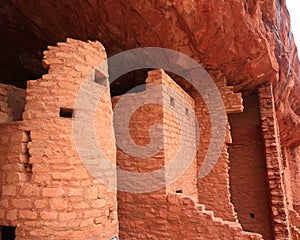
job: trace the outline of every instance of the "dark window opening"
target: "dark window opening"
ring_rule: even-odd
[[[189,114],[189,109],[187,107],[185,110],[187,117]]]
[[[110,85],[110,89],[111,97],[124,95],[125,94],[136,93],[145,91],[146,87],[146,80],[148,76],[148,71],[153,69],[140,69],[132,71],[131,71],[125,74],[124,74],[116,79],[109,79]],[[110,74],[109,77],[110,78],[114,75]]]
[[[175,99],[172,97],[170,97],[170,105],[173,107],[175,107]]]
[[[182,193],[182,190],[176,190],[176,193]]]
[[[60,108],[60,117],[67,118],[72,118],[73,114],[73,109],[67,108]]]
[[[250,216],[253,220],[255,218],[255,214],[254,213],[250,213]]]
[[[31,138],[30,131],[24,131],[23,140],[23,145],[25,149],[24,155],[25,161],[24,166],[24,170],[27,175],[27,180],[29,181],[31,180],[32,172],[32,164],[30,162],[30,158],[31,156],[29,152],[28,143],[32,141]]]
[[[2,226],[1,229],[1,240],[14,240],[16,236],[15,235],[15,231],[16,227],[6,226]]]
[[[32,171],[32,164],[25,163],[24,166],[25,171],[26,173],[30,173],[31,175]]]

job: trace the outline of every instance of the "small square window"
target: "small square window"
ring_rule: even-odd
[[[15,233],[16,227],[6,226],[0,226],[0,232],[1,240],[14,240],[16,236]]]
[[[172,97],[170,97],[170,105],[173,107],[175,107],[175,99]]]
[[[67,108],[60,108],[60,117],[67,118],[72,118],[73,114],[73,109]]]

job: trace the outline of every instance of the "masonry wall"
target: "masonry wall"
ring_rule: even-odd
[[[178,175],[174,181],[166,187],[168,193],[181,193],[198,201],[197,181],[198,177],[198,169],[196,156],[197,148],[197,131],[194,100],[177,84],[166,74],[161,70],[157,70],[148,72],[147,84],[162,84],[163,116],[163,125],[166,137],[164,147],[165,161],[165,165],[178,160],[178,164],[174,165],[170,172],[175,175]],[[166,180],[169,182],[170,176],[166,176]]]
[[[73,109],[75,97],[80,86],[91,70],[107,57],[102,45],[98,43],[77,41],[68,39],[66,43],[61,43],[45,52],[44,64],[49,67],[49,72],[41,79],[28,82],[25,111],[23,115],[23,121],[16,124],[1,124],[1,128],[6,134],[0,137],[7,154],[1,156],[1,170],[9,172],[2,181],[2,189],[0,215],[0,225],[16,226],[16,239],[108,239],[118,235],[116,191],[97,181],[86,169],[76,150],[72,126],[72,118],[77,109]],[[95,124],[98,128],[97,135],[100,145],[108,158],[115,163],[115,144],[112,125],[112,111],[108,86],[103,96],[97,107]],[[75,131],[85,131],[85,129],[75,129]],[[13,176],[18,176],[18,178],[9,179]],[[10,147],[12,142],[16,147]]]
[[[299,177],[299,170],[300,150],[299,146],[297,147],[291,147],[282,149],[285,160],[286,168],[284,172],[286,176],[286,180],[288,181],[287,189],[288,191],[287,198],[288,196],[289,219],[290,222],[292,239],[300,239],[300,207],[299,182],[300,184]]]
[[[118,192],[118,208],[121,239],[145,239],[149,238],[183,239],[187,238],[194,239],[263,239],[259,234],[243,232],[241,225],[237,222],[229,190],[229,177],[228,168],[229,160],[225,143],[224,148],[219,160],[212,172],[204,179],[198,179],[199,165],[205,152],[198,152],[196,163],[192,162],[191,167],[174,183],[162,190],[149,193],[132,193]],[[133,141],[142,144],[149,144],[149,136],[147,132],[150,126],[156,123],[162,123],[167,137],[161,157],[155,166],[151,165],[151,158],[143,160],[131,157],[118,148],[117,158],[118,166],[131,171],[140,172],[156,170],[169,162],[180,144],[178,137],[179,130],[176,121],[166,107],[161,107],[153,105],[140,107],[132,116],[131,121],[142,123],[139,127],[129,124]],[[156,70],[148,73],[147,83],[157,83],[165,85],[174,89],[178,92],[193,106],[196,98],[196,114],[201,133],[200,148],[206,146],[209,129],[208,113],[203,102],[199,104],[201,100],[194,89],[190,88],[183,83],[193,98],[188,95],[164,73]],[[228,112],[237,112],[242,111],[241,96],[233,93],[231,88],[225,88],[225,81],[220,89],[222,93],[231,98],[225,104]],[[169,89],[159,96],[165,100],[164,104],[170,108],[174,107],[179,115],[185,117],[186,113],[184,105],[172,94],[172,90]],[[146,92],[125,95],[113,98],[114,105],[124,97],[135,103],[140,97],[142,106],[144,100],[152,96]],[[115,129],[120,123],[122,117],[116,117],[117,111],[114,118]],[[231,142],[230,132],[227,131],[226,141]],[[172,141],[168,142],[169,134]],[[175,100],[175,107],[173,102],[169,98]],[[189,145],[194,146],[193,140]],[[124,108],[124,112],[129,110]],[[196,185],[198,189],[194,191]],[[198,202],[207,204],[197,204]],[[223,216],[223,219],[218,216]]]
[[[274,99],[272,86],[271,84],[261,85],[258,91],[260,107],[261,124],[262,128],[262,134],[264,142],[268,182],[270,193],[272,216],[275,238],[276,239],[291,239],[291,228],[289,220],[288,203],[287,197],[286,180],[284,173],[284,160],[282,155],[279,130],[275,113]]]
[[[256,233],[244,232],[241,227],[239,223],[235,222],[225,221],[215,216],[213,211],[209,211],[205,209],[205,205],[196,203],[190,198],[186,196],[181,196],[173,194],[168,194],[167,199],[168,204],[167,211],[169,239],[199,239],[203,240],[208,239],[214,239],[218,240],[229,239],[237,239],[241,240],[252,239],[263,239],[262,236]]]
[[[197,198],[197,172],[195,157],[192,159],[185,159],[189,152],[196,149],[195,138],[195,120],[193,115],[187,116],[187,113],[193,114],[193,102],[191,98],[161,70],[156,70],[148,73],[146,92],[125,95],[113,98],[114,105],[120,104],[120,99],[127,102],[125,108],[122,110],[115,108],[114,113],[114,124],[116,132],[116,137],[122,138],[122,134],[118,135],[118,129],[124,119],[121,114],[126,113],[135,102],[139,102],[140,107],[131,115],[129,126],[123,126],[123,129],[129,127],[132,139],[138,145],[146,145],[153,141],[154,143],[159,140],[154,137],[158,135],[153,134],[154,139],[150,139],[149,133],[149,129],[156,124],[160,124],[164,131],[164,135],[160,136],[163,144],[161,150],[157,153],[145,158],[134,157],[119,147],[118,146],[117,161],[118,166],[125,170],[139,173],[143,173],[163,169],[172,162],[178,153],[181,143],[181,129],[185,135],[189,134],[189,142],[185,142],[184,151],[186,153],[180,156],[182,163],[172,168],[171,172],[173,173],[181,169],[184,164],[187,165],[187,171],[179,175],[179,179],[169,186],[165,187],[169,177],[165,171],[162,177],[163,185],[157,190],[149,192],[132,193],[124,191],[118,191],[118,208],[120,231],[120,239],[139,239],[158,238],[167,239],[168,234],[167,230],[166,205],[167,207],[166,196],[167,192],[180,193],[184,192],[191,197]],[[187,119],[184,124],[178,123],[183,116]],[[157,103],[155,104],[146,104],[149,99]],[[185,163],[185,161],[190,160],[190,164]],[[181,98],[178,94],[182,94]]]
[[[300,214],[300,148],[299,146],[297,147],[289,148],[285,149],[285,154],[286,160],[289,166],[289,172],[290,174],[289,179],[291,190],[292,195],[291,198],[291,203],[294,209]]]
[[[209,174],[200,180],[198,177],[198,187],[199,203],[204,204],[209,211],[214,211],[215,216],[228,221],[237,221],[236,214],[232,203],[231,202],[231,196],[229,186],[229,156],[226,142],[227,143],[231,143],[231,136],[229,122],[227,126],[227,131],[221,154],[218,158],[217,162]],[[198,167],[200,168],[204,160],[210,141],[211,135],[210,118],[211,114],[209,113],[206,105],[201,96],[199,96],[196,91],[192,91],[191,95],[195,101],[196,111],[199,127],[200,137],[200,141],[197,156]],[[218,88],[223,100],[226,113],[237,113],[243,111],[242,99],[241,94],[234,93],[232,87],[226,86],[226,78],[220,72],[216,71],[217,72],[210,72]],[[228,122],[227,116],[225,116],[225,122]],[[219,141],[224,141],[220,137]]]
[[[244,230],[260,233],[266,239],[273,239],[273,229],[272,225],[268,183],[267,182],[267,175],[266,164],[263,141],[261,131],[261,126],[259,108],[259,104],[257,94],[244,98],[244,109],[243,113],[233,114],[229,116],[229,121],[231,126],[232,140],[232,144],[229,145],[230,167],[229,173],[230,177],[230,189],[232,202],[237,213],[238,219]]]
[[[235,124],[242,119],[238,116],[234,117],[232,128],[233,142],[229,150],[232,158],[229,158],[227,145],[232,143],[229,123],[223,150],[218,161],[210,173],[204,179],[198,179],[198,175],[209,144],[210,134],[210,114],[203,100],[193,88],[187,84],[179,81],[181,88],[161,70],[150,71],[147,81],[147,88],[145,92],[125,95],[135,104],[140,97],[143,106],[134,111],[127,126],[135,144],[142,146],[150,144],[153,136],[155,141],[162,140],[161,150],[147,157],[133,157],[123,149],[116,149],[116,143],[124,133],[116,131],[121,119],[112,119],[113,114],[107,78],[103,75],[99,80],[94,68],[107,58],[103,46],[96,42],[84,42],[68,39],[66,43],[61,43],[45,52],[44,64],[50,71],[40,79],[35,81],[28,81],[25,110],[22,116],[24,101],[24,91],[0,84],[0,174],[0,226],[16,226],[16,239],[108,239],[119,235],[120,239],[262,239],[259,234],[244,232],[249,230],[263,233],[267,240],[270,226],[274,228],[274,239],[300,239],[297,167],[298,149],[281,149],[280,135],[275,114],[274,101],[271,85],[262,85],[258,91],[260,116],[263,144],[258,142],[259,134],[255,134],[254,138],[243,136]],[[89,159],[96,147],[90,144],[92,137],[88,123],[94,122],[96,132],[95,137],[106,158],[123,169],[135,173],[146,173],[165,168],[171,163],[181,145],[184,144],[183,156],[193,150],[197,151],[196,156],[188,167],[173,184],[148,193],[143,192],[117,191],[106,185],[112,182],[126,186],[124,176],[117,174],[115,170],[102,163],[102,159]],[[213,72],[214,77],[224,101],[227,114],[242,112],[242,95],[234,93],[232,88],[226,86],[226,78],[219,72]],[[247,186],[255,191],[247,190],[247,196],[252,195],[252,200],[258,200],[254,193],[265,196],[258,201],[245,202],[241,197],[241,190],[245,194],[245,185],[241,184],[240,174],[251,176],[250,167],[256,170],[255,180],[242,179]],[[94,110],[94,119],[83,118],[83,124],[74,129],[74,121],[81,111],[89,113]],[[257,111],[248,117],[246,100],[246,119],[251,121],[246,130],[252,131],[258,127]],[[81,106],[73,105],[79,89],[85,79],[89,83],[83,92]],[[163,136],[155,133],[150,137],[149,129],[156,124],[161,125],[159,129],[163,130]],[[171,176],[165,173],[160,175],[158,180],[165,186]],[[93,110],[88,101],[97,102],[99,97],[97,88],[105,91]],[[248,209],[261,224],[249,222]],[[270,201],[272,223],[267,220],[267,204]],[[197,150],[195,137],[197,127],[200,132],[200,142]],[[248,158],[250,153],[252,162],[245,169],[242,160]],[[182,162],[172,170],[176,172],[185,164],[185,158],[181,157]],[[88,171],[87,163],[82,161],[86,156],[94,167]],[[11,101],[14,90],[21,98],[16,101]],[[184,133],[189,140],[182,142],[181,128],[185,128]],[[267,187],[262,184],[265,170],[267,178]],[[188,119],[182,126],[176,117]],[[78,148],[86,150],[80,158],[77,152]],[[157,100],[157,104],[146,102],[150,97]],[[82,141],[75,143],[74,134],[80,136]],[[116,96],[113,100],[115,107],[121,98]],[[151,91],[151,83],[156,83],[156,91]],[[257,105],[250,101],[251,109],[257,109]],[[254,230],[246,228],[247,224],[255,226]],[[127,105],[120,113],[125,113],[129,110]],[[189,115],[195,110],[198,124],[193,115]],[[270,200],[266,197],[269,187]],[[100,183],[95,177],[105,181]],[[265,229],[261,230],[263,221]]]
[[[289,219],[291,230],[291,236],[293,240],[295,240],[300,239],[300,217],[299,213],[293,210],[290,210],[289,213]]]
[[[185,80],[175,76],[176,83],[178,83],[193,99],[195,103],[195,109],[199,133],[200,135],[199,139],[200,141],[197,150],[197,188],[199,202],[205,204],[206,208],[214,212],[217,216],[230,221],[236,221],[236,215],[230,199],[228,166],[229,162],[227,146],[221,137],[217,140],[222,141],[223,149],[220,156],[215,156],[218,160],[210,173],[204,178],[199,179],[199,171],[202,166],[206,153],[210,143],[211,131],[210,119],[211,113],[209,113],[206,104],[196,88]],[[220,71],[210,72],[219,90],[220,94],[223,99],[225,110],[228,113],[242,112],[243,108],[241,94],[234,93],[232,87],[226,86],[226,78]],[[231,141],[230,127],[228,123],[227,128],[227,132],[225,138],[226,143],[232,142]],[[200,77],[199,75],[199,81],[206,81]],[[222,108],[222,105],[215,107],[218,108]],[[227,122],[227,116],[225,116],[225,122]]]
[[[166,209],[165,197],[166,193],[166,189],[164,188],[148,193],[133,193],[126,191],[118,191],[118,207],[119,233],[120,239],[146,239],[149,237],[154,239],[158,237],[163,239],[166,238],[166,220],[164,217]],[[131,117],[130,126],[124,126],[134,130],[130,132],[135,143],[141,145],[150,143],[150,138],[148,134],[149,127],[154,124],[162,124],[162,107],[157,105],[149,104],[150,105],[145,105]],[[134,157],[119,148],[117,150],[117,165],[122,169],[134,173],[147,173],[164,167],[164,154],[163,149],[153,156],[145,158]],[[116,119],[116,114],[114,114],[114,125],[116,130],[117,125],[122,123],[122,116],[120,120]],[[132,101],[136,101],[139,94],[134,94],[131,98]],[[112,99],[114,104],[117,104],[118,96]],[[165,178],[163,175],[160,180],[165,184]],[[124,111],[128,111],[129,106],[124,109]],[[118,179],[118,186],[121,181],[121,179]],[[122,114],[120,111],[118,117]],[[118,139],[118,134],[116,136]]]

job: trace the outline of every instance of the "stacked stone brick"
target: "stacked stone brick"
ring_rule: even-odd
[[[92,69],[106,59],[106,54],[102,45],[98,43],[86,43],[69,39],[66,43],[60,43],[55,47],[50,47],[45,54],[44,64],[49,66],[49,72],[41,79],[28,82],[25,111],[21,122],[5,123],[1,124],[1,132],[6,133],[1,136],[1,147],[5,150],[1,156],[1,171],[6,172],[1,179],[2,192],[1,196],[0,221],[2,226],[16,226],[16,239],[108,239],[118,235],[116,191],[97,181],[88,173],[77,153],[72,130],[72,119],[59,116],[61,109],[72,109],[77,91]],[[115,162],[115,144],[112,126],[112,112],[110,100],[109,89],[107,88],[102,100],[97,107],[97,112],[99,116],[97,136],[108,158]]]
[[[274,239],[299,239],[299,174],[296,161],[299,157],[299,149],[285,146],[281,147],[280,134],[275,115],[274,99],[271,85],[264,85],[259,88],[258,95],[259,104],[249,104],[256,111],[250,113],[249,121],[254,121],[255,133],[248,135],[238,134],[238,143],[231,137],[231,132],[240,131],[235,123],[230,126],[226,114],[227,131],[222,150],[217,163],[209,174],[203,178],[197,178],[210,142],[211,132],[210,112],[201,96],[190,84],[181,79],[172,80],[163,70],[149,71],[146,83],[146,91],[138,93],[132,93],[110,99],[108,80],[105,76],[100,85],[95,76],[95,68],[107,58],[103,45],[97,42],[85,42],[68,39],[66,43],[59,43],[46,51],[43,63],[50,71],[40,79],[28,82],[25,107],[22,120],[24,101],[24,91],[0,84],[0,151],[0,186],[0,226],[16,226],[16,239],[109,239],[117,235],[122,239],[270,239],[272,234]],[[74,104],[80,88],[85,81],[95,88],[102,88],[104,92],[95,109],[96,139],[106,158],[121,169],[135,173],[147,173],[165,168],[173,161],[182,143],[186,154],[195,150],[195,156],[184,170],[178,179],[168,186],[169,176],[166,172],[159,177],[164,186],[153,191],[135,193],[128,191],[118,191],[96,177],[104,176],[100,169],[97,176],[88,167],[78,153],[78,147],[85,148],[91,153],[89,140],[78,144],[74,139],[74,134],[84,135],[90,131],[84,123],[81,128],[73,129],[73,124],[79,111],[91,111],[88,104],[80,109]],[[162,146],[154,155],[142,158],[132,156],[116,144],[127,130],[115,131],[122,123],[122,118],[116,114],[125,114],[130,108],[125,108],[113,114],[113,104],[115,109],[124,97],[133,102],[141,100],[141,107],[134,111],[127,126],[133,142],[141,147],[151,144],[151,134],[148,130],[154,125],[160,125]],[[240,190],[245,192],[255,184],[266,196],[264,205],[271,205],[268,213],[267,207],[255,206],[256,201],[251,194],[250,207],[258,211],[265,217],[270,216],[272,223],[268,225],[268,230],[263,229],[263,225],[256,222],[245,221],[246,215],[245,195],[239,195]],[[227,85],[225,76],[218,70],[211,73],[224,101],[224,106],[227,114],[235,114],[243,111],[242,96]],[[248,181],[235,192],[236,182],[240,175],[248,179],[253,169],[259,165],[261,171],[255,183]],[[113,170],[107,175],[122,186],[124,179]],[[233,167],[233,161],[238,162],[242,159],[252,163]],[[149,98],[155,98],[159,104],[147,102]],[[175,171],[179,170],[185,163],[183,159]],[[180,125],[180,119],[187,119],[184,125]],[[182,142],[182,133],[189,141]],[[262,187],[258,182],[265,180],[266,184]],[[197,145],[198,131],[200,135],[199,147]],[[85,92],[85,98],[89,99],[89,92]],[[13,93],[21,98],[12,98]],[[138,181],[129,183],[139,185]],[[155,85],[155,92],[150,90]],[[254,154],[259,151],[258,157]]]
[[[272,211],[273,215],[273,219],[275,238],[282,239],[289,239],[290,233],[288,213],[287,198],[283,172],[284,168],[283,161],[281,153],[279,131],[275,114],[274,99],[271,85],[265,85],[260,87],[259,91],[260,105],[260,110],[262,125],[262,132],[265,143],[266,164],[267,168],[268,180],[270,190],[271,206]]]
[[[261,235],[253,233],[243,231],[241,225],[235,222],[227,221],[220,218],[214,216],[214,212],[205,209],[205,205],[195,203],[190,197],[172,194],[167,195],[168,206],[168,210],[167,215],[168,221],[169,239],[238,239],[263,239]]]
[[[118,194],[118,202],[120,233],[120,239],[146,239],[149,237],[154,239],[158,238],[171,239],[226,239],[232,237],[238,239],[262,239],[261,235],[243,232],[241,226],[236,220],[230,201],[230,195],[228,185],[221,185],[217,174],[219,174],[224,177],[228,170],[228,166],[224,169],[219,165],[219,170],[208,177],[212,187],[209,189],[198,189],[198,183],[204,180],[194,181],[198,179],[199,169],[197,161],[192,161],[187,171],[174,183],[162,190],[148,193],[125,193],[120,191]],[[136,130],[131,135],[133,139],[140,138],[149,140],[149,136],[147,131],[152,124],[159,122],[165,130],[166,138],[163,151],[159,153],[162,158],[160,164],[152,165],[152,170],[156,170],[164,165],[169,163],[169,156],[173,157],[180,144],[178,137],[180,128],[178,123],[174,117],[174,112],[168,111],[174,103],[170,102],[170,98],[174,100],[176,110],[179,116],[187,115],[186,106],[181,103],[179,98],[172,94],[172,89],[184,96],[185,101],[191,106],[195,105],[194,100],[186,93],[167,75],[161,71],[150,71],[146,80],[147,85],[153,83],[162,85],[159,96],[165,100],[163,107],[153,105],[145,111],[138,109],[137,113],[143,120],[147,119],[148,123],[141,128],[133,128]],[[210,194],[215,197],[214,203],[209,206],[214,210],[212,206],[220,203],[219,209],[226,206],[224,199],[217,201],[218,194],[222,194],[223,192],[228,199],[228,206],[231,207],[233,221],[228,221],[214,215],[223,213],[220,211],[215,212],[205,210],[206,205],[200,204],[207,196],[202,194]],[[141,172],[151,170],[144,160],[139,159],[135,159],[118,148],[117,161],[119,167],[129,170]],[[241,111],[241,104],[240,95],[236,95],[229,91],[223,86],[223,91],[235,99],[227,107],[232,106],[233,111]],[[189,125],[196,133],[196,127],[201,126],[200,131],[204,132],[205,126],[202,126],[204,113],[202,116],[198,111],[197,115],[199,124],[195,125],[196,122],[190,117],[191,121]],[[142,105],[144,100],[153,96],[146,92],[134,94],[135,96],[125,95],[133,101],[140,100]],[[228,165],[228,154],[220,157]],[[206,142],[206,136],[201,135],[200,145]],[[195,133],[194,140],[189,143],[190,146],[196,146]],[[113,98],[114,104],[118,104],[119,97]],[[117,125],[120,124],[118,117],[113,124]],[[150,143],[147,141],[140,141],[140,144]],[[138,122],[134,116],[131,121]],[[196,96],[195,90],[191,95]],[[223,210],[224,216],[228,213]],[[221,231],[214,231],[219,228]],[[171,146],[175,148],[173,152]]]
[[[229,150],[230,162],[229,167],[231,200],[234,205],[237,216],[244,229],[261,233],[265,239],[273,239],[273,233],[271,213],[270,207],[269,188],[267,181],[267,174],[263,142],[261,131],[261,126],[258,96],[255,94],[244,98],[244,110],[242,113],[232,114],[229,117],[232,133],[232,142],[229,146]]]

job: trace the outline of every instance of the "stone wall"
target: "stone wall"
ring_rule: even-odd
[[[116,191],[99,182],[89,174],[78,155],[74,141],[72,125],[72,118],[78,109],[73,109],[75,97],[80,86],[92,70],[102,61],[106,60],[106,54],[102,45],[95,42],[84,42],[68,39],[66,43],[61,43],[45,52],[44,64],[49,67],[49,72],[40,79],[28,82],[25,111],[23,115],[24,120],[15,124],[5,123],[1,124],[1,132],[8,133],[1,136],[1,143],[7,154],[1,156],[1,170],[7,172],[1,180],[2,185],[0,225],[11,226],[16,226],[16,239],[93,239],[98,238],[107,239],[118,235]],[[107,157],[115,163],[115,144],[112,125],[112,109],[110,99],[109,88],[107,87],[97,107],[95,124],[97,125],[97,138]],[[88,131],[83,128],[74,131]]]
[[[228,221],[237,221],[236,214],[232,203],[231,202],[231,196],[229,186],[229,157],[227,143],[231,143],[231,136],[229,123],[226,115],[227,131],[221,154],[219,156],[215,156],[219,159],[209,174],[203,178],[198,178],[198,188],[199,202],[205,205],[207,210],[214,211],[215,216],[216,216]],[[195,101],[197,120],[198,120],[200,136],[200,142],[197,155],[198,168],[201,167],[209,146],[211,137],[210,114],[206,105],[201,96],[198,95],[194,92],[191,93]],[[233,92],[233,88],[227,86],[226,78],[220,71],[210,72],[219,90],[223,100],[226,113],[237,113],[243,111],[242,97],[241,94]],[[223,140],[220,136],[220,141],[224,141]]]
[[[285,168],[281,150],[280,135],[276,117],[272,85],[270,84],[260,86],[258,93],[259,97],[261,121],[262,133],[264,142],[266,163],[267,171],[268,183],[270,191],[271,208],[272,212],[272,217],[275,235],[275,239],[290,239],[291,236],[288,213],[288,204],[285,178],[284,173]]]
[[[232,137],[232,144],[229,145],[230,167],[229,173],[230,177],[230,189],[232,202],[237,213],[238,219],[244,229],[253,232],[261,233],[265,239],[273,239],[273,232],[270,207],[269,190],[267,180],[267,174],[263,141],[261,133],[261,126],[259,108],[258,96],[255,94],[244,99],[244,112],[230,115],[229,119],[231,127]]]
[[[119,235],[120,239],[147,239],[148,237],[153,239],[157,238],[166,239],[166,228],[167,220],[163,217],[166,210],[165,196],[166,194],[166,188],[156,190],[149,193],[131,193],[132,189],[130,186],[136,187],[140,181],[136,181],[129,185],[127,189],[123,191],[118,191],[118,205]],[[147,134],[151,126],[157,124],[162,125],[163,121],[163,107],[155,104],[141,104],[141,108],[138,108],[131,117],[129,123],[124,122],[124,118],[122,115],[130,111],[130,105],[134,105],[134,102],[146,100],[149,95],[142,93],[124,95],[121,99],[124,101],[128,97],[127,105],[116,113],[116,108],[114,108],[114,124],[117,142],[122,140],[122,136],[126,135],[125,131],[129,129],[132,138],[135,144],[140,145],[146,145],[150,144],[150,136]],[[117,150],[117,165],[122,169],[131,173],[148,173],[152,171],[158,170],[164,167],[164,153],[163,149],[159,150],[155,155],[151,154],[147,157],[142,158],[138,156],[135,157],[129,154],[131,153],[118,147]],[[152,99],[162,100],[162,94],[159,90],[154,97],[152,94]],[[129,179],[121,179],[118,172],[118,185],[129,182]],[[114,105],[120,104],[118,96],[111,99]],[[161,184],[165,185],[165,177],[164,174],[160,177]],[[129,141],[123,140],[125,144]],[[118,126],[121,129],[118,131]]]
[[[262,239],[262,235],[243,232],[241,225],[237,222],[233,206],[230,202],[231,196],[229,190],[228,156],[225,144],[224,151],[215,167],[206,179],[197,180],[210,184],[211,188],[200,188],[196,181],[199,173],[199,159],[193,161],[189,169],[175,182],[164,189],[148,193],[129,193],[118,191],[118,211],[121,239],[146,239],[150,238],[157,239],[229,239],[233,238],[240,239]],[[171,91],[174,89],[183,96],[188,105],[194,106],[194,100],[186,93],[169,77],[164,72],[155,70],[148,73],[146,92],[134,93],[112,98],[115,107],[125,97],[126,107],[120,115],[120,109],[114,108],[114,125],[118,130],[124,115],[133,103],[139,101],[143,107],[138,108],[131,117],[129,127],[132,139],[138,144],[144,145],[150,143],[148,132],[150,126],[160,123],[165,130],[165,139],[163,151],[154,156],[157,164],[153,165],[154,158],[141,159],[132,157],[118,147],[117,160],[118,166],[126,170],[140,173],[156,170],[168,164],[180,146],[178,122],[167,108],[171,108],[181,117],[186,117],[187,112],[186,107],[180,99]],[[196,100],[197,105],[196,114],[201,133],[199,145],[207,143],[206,135],[202,135],[210,129],[203,119],[207,119],[208,114],[204,109],[204,105],[199,105],[200,99],[196,92],[181,82],[181,83]],[[221,91],[226,93],[226,96],[231,96],[232,101],[227,101],[226,106],[229,112],[238,112],[242,110],[241,96],[222,86]],[[146,98],[162,98],[163,106],[145,104]],[[161,84],[161,88],[156,89],[156,94],[150,94],[151,83]],[[228,130],[226,139],[229,143],[232,139]],[[190,117],[190,126],[195,126],[195,121]],[[187,147],[196,146],[195,141],[191,141]],[[226,220],[226,216],[231,216],[232,221]],[[208,203],[208,197],[214,198]],[[190,132],[185,128],[185,134]],[[219,215],[225,216],[223,220]],[[204,202],[208,204],[198,204]]]
[[[292,196],[290,200],[293,207],[300,215],[300,147],[298,146],[299,147],[290,148],[286,148],[285,150],[285,154],[287,163],[289,166],[289,177],[288,182],[289,180]]]
[[[215,216],[213,211],[209,211],[205,209],[205,205],[196,203],[190,198],[183,195],[179,196],[174,194],[168,194],[167,198],[168,204],[167,209],[168,227],[169,239],[214,239],[218,240],[231,239],[237,239],[241,240],[252,239],[263,239],[261,235],[254,233],[244,232],[240,224],[236,222],[225,221]]]
[[[147,84],[162,84],[163,110],[163,125],[166,137],[164,146],[165,160],[165,166],[175,161],[179,160],[177,166],[172,167],[171,172],[179,175],[173,183],[167,186],[167,193],[182,193],[196,200],[198,199],[197,182],[198,174],[198,169],[196,157],[197,141],[199,140],[196,139],[198,135],[196,127],[195,104],[193,99],[177,84],[166,74],[161,70],[156,71],[151,71],[148,73]],[[183,174],[178,174],[181,170]],[[167,176],[167,180],[172,176]]]
[[[124,137],[126,129],[128,127],[133,141],[138,145],[144,146],[157,143],[161,141],[161,149],[157,153],[143,158],[139,157],[135,157],[125,150],[118,147],[117,158],[117,162],[118,166],[125,170],[138,173],[148,173],[156,170],[163,169],[172,162],[180,150],[181,144],[183,144],[183,152],[179,154],[180,164],[171,167],[171,174],[182,170],[182,168],[187,167],[179,176],[178,180],[169,186],[165,187],[167,181],[172,177],[168,175],[168,171],[163,171],[161,178],[163,186],[157,187],[161,189],[149,192],[132,193],[123,191],[118,191],[118,208],[120,231],[120,239],[130,239],[167,238],[166,197],[167,192],[183,192],[193,198],[197,198],[197,171],[195,155],[193,159],[187,159],[191,152],[196,150],[196,134],[195,127],[194,104],[192,99],[167,75],[161,70],[156,70],[148,73],[145,92],[129,94],[113,98],[114,105],[118,106],[122,100],[126,102],[126,108],[114,108],[114,125],[116,132],[117,141],[124,142]],[[139,107],[133,112],[128,125],[124,124],[125,115],[136,102],[138,102]],[[149,133],[150,128],[157,124],[159,124],[163,130],[163,135]],[[183,133],[190,141],[182,143]],[[149,99],[156,104],[148,103]],[[138,185],[138,182],[133,182],[134,186]],[[153,184],[150,180],[149,185]]]
[[[0,174],[0,226],[16,226],[16,239],[109,239],[115,236],[125,239],[270,239],[273,233],[275,239],[299,239],[299,197],[298,164],[299,152],[297,147],[281,147],[280,133],[277,124],[272,86],[267,84],[259,87],[257,100],[250,97],[245,99],[245,113],[233,116],[243,110],[241,94],[233,92],[233,88],[227,86],[226,77],[219,71],[211,71],[212,75],[223,99],[226,113],[230,113],[231,127],[226,116],[227,130],[221,153],[212,171],[203,178],[197,178],[210,143],[211,131],[211,114],[199,93],[188,83],[179,78],[174,81],[162,70],[149,71],[144,92],[128,94],[111,99],[106,73],[99,80],[97,65],[107,59],[103,45],[97,42],[85,42],[69,39],[65,43],[59,43],[45,52],[44,64],[48,69],[48,74],[35,81],[28,81],[25,109],[23,114],[24,91],[0,84]],[[126,178],[128,173],[143,174],[148,177],[141,181]],[[129,150],[138,145],[140,155],[132,156]],[[125,98],[129,101],[125,107],[117,108]],[[177,165],[172,163],[183,146]],[[127,113],[132,113],[124,126],[123,118]],[[173,173],[178,176],[172,184],[168,185]],[[93,155],[100,148],[104,155]],[[142,187],[152,187],[158,183],[157,188],[150,190]],[[197,145],[197,130],[200,134],[200,141]],[[189,154],[194,151],[196,156],[189,159]],[[114,120],[113,118],[112,101],[114,106]],[[170,167],[170,171],[160,171]],[[159,175],[151,175],[158,170]],[[19,100],[11,96],[20,96]],[[127,134],[131,139],[123,138]],[[117,171],[113,165],[118,164]]]

